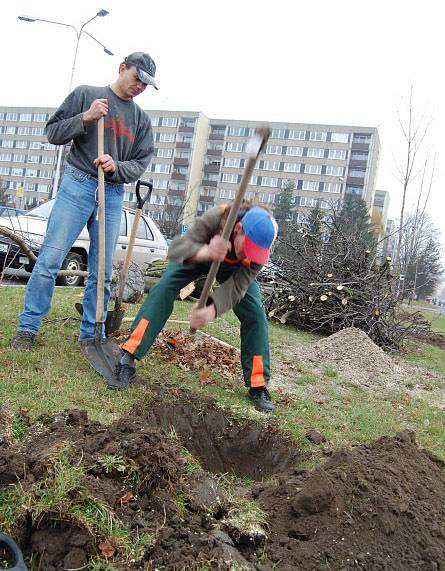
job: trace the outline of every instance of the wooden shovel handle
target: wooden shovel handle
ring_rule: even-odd
[[[98,248],[98,261],[97,284],[96,323],[104,323],[104,293],[105,271],[105,179],[103,167],[99,163],[98,170]],[[98,148],[98,156],[104,155],[104,117],[99,119],[97,126]]]
[[[237,194],[232,204],[226,221],[223,229],[222,236],[225,240],[229,240],[231,234],[236,221],[237,215],[243,199],[258,157],[268,140],[270,132],[267,128],[258,129],[255,135],[256,140],[252,142],[255,146],[251,152],[247,162]],[[221,262],[212,262],[211,266],[203,287],[197,306],[198,310],[206,306],[208,298]],[[191,333],[196,331],[191,327]]]

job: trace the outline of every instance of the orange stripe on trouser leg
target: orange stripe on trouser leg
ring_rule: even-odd
[[[135,329],[132,333],[128,340],[126,341],[122,347],[124,350],[132,354],[135,352],[141,343],[146,330],[150,322],[146,319],[142,318]]]
[[[265,386],[264,371],[263,357],[260,355],[255,355],[253,358],[253,363],[251,375],[250,384],[251,388],[262,387],[260,386]]]

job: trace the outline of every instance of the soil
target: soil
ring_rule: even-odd
[[[19,449],[5,439],[0,443],[0,493],[18,482],[24,492],[48,477],[49,465],[56,450],[70,442],[70,460],[88,467],[82,486],[68,494],[71,502],[87,496],[109,505],[124,524],[140,533],[152,533],[155,540],[145,546],[141,558],[123,565],[119,545],[112,546],[115,552],[109,559],[116,569],[177,570],[213,569],[224,570],[236,569],[317,571],[357,569],[370,570],[445,570],[445,464],[416,445],[413,434],[406,432],[347,450],[323,449],[327,462],[312,472],[301,468],[305,455],[269,421],[266,428],[253,422],[241,422],[212,401],[171,388],[153,394],[109,427],[90,420],[84,411],[71,410],[40,421]],[[34,519],[31,512],[15,526],[13,534],[23,549],[29,566],[46,571],[83,568],[107,538],[96,534],[62,511]],[[256,501],[266,514],[267,527],[255,530],[242,527],[230,518],[234,505],[222,484],[228,473],[239,477],[239,493]],[[128,478],[117,468],[107,469],[100,461],[105,454],[123,458],[139,475],[138,480]],[[198,460],[201,467],[190,471],[185,448]],[[186,499],[186,510],[178,508],[178,493]]]

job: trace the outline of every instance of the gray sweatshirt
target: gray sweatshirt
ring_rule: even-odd
[[[84,126],[81,115],[89,109],[91,104],[95,99],[104,98],[108,100],[108,114],[105,118],[105,133],[104,142],[105,154],[109,154],[116,162],[116,171],[112,173],[105,173],[106,180],[115,183],[127,183],[137,181],[146,170],[154,151],[151,124],[149,117],[133,100],[123,100],[116,95],[110,87],[96,87],[83,85],[78,87],[69,95],[47,123],[46,130],[48,141],[56,145],[62,145],[73,141],[67,159],[68,163],[88,174],[97,177],[97,169],[92,162],[98,157],[97,144],[97,122],[92,122]]]
[[[236,259],[232,241],[232,248],[220,266],[220,271],[224,276],[230,273],[230,277],[221,283],[209,296],[215,306],[217,315],[220,315],[232,308],[243,298],[250,284],[256,277],[261,270],[263,266],[249,261]],[[228,206],[223,204],[206,211],[203,216],[196,219],[193,225],[184,236],[177,236],[170,245],[168,253],[169,260],[179,264],[183,264],[197,253],[201,246],[209,243],[212,237],[222,233],[224,223],[227,216]]]

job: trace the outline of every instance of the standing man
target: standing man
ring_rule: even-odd
[[[130,338],[123,344],[124,354],[117,366],[116,381],[108,381],[108,386],[113,389],[125,389],[135,379],[135,359],[142,359],[151,346],[173,310],[173,303],[181,289],[197,278],[208,273],[212,262],[221,262],[217,276],[220,285],[211,293],[207,306],[201,309],[193,308],[190,323],[193,329],[200,329],[216,317],[233,308],[241,324],[241,361],[245,386],[250,390],[248,394],[256,409],[263,412],[269,412],[275,410],[266,385],[270,379],[268,325],[259,287],[255,279],[269,258],[270,250],[277,234],[277,223],[267,209],[245,202],[240,210],[230,240],[226,241],[221,235],[229,211],[230,205],[216,206],[197,219],[185,236],[177,237],[170,246],[168,255],[170,262],[160,281],[150,292],[134,321]]]
[[[23,312],[19,315],[18,330],[11,343],[14,349],[23,351],[31,349],[44,317],[49,311],[57,273],[71,247],[85,225],[89,230],[90,244],[88,260],[88,279],[84,294],[82,318],[79,341],[94,338],[98,256],[97,181],[97,170],[100,164],[105,172],[105,280],[104,305],[105,309],[109,298],[113,256],[119,234],[124,187],[124,183],[135,182],[145,171],[153,153],[153,136],[149,117],[133,100],[150,85],[157,89],[154,77],[156,69],[155,63],[147,53],[135,52],[130,55],[120,64],[118,77],[114,83],[106,87],[80,86],[70,94],[46,124],[47,140],[54,145],[63,145],[72,141],[62,182],[49,218],[45,239],[26,289]],[[97,122],[101,117],[105,117],[105,154],[97,157]]]

